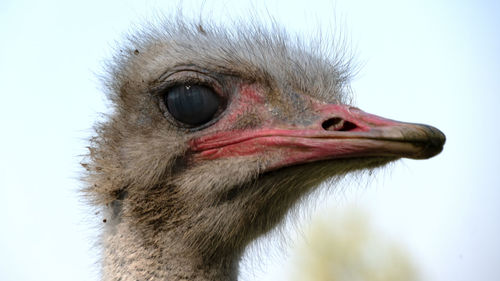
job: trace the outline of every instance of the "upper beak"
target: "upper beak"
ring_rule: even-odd
[[[442,151],[446,136],[439,130],[431,126],[419,124],[406,123],[392,120],[364,112],[357,108],[341,105],[333,105],[329,104],[316,108],[319,118],[311,124],[306,126],[297,126],[270,125],[259,128],[226,132],[209,135],[193,140],[192,147],[199,158],[206,159],[247,155],[256,155],[269,156],[268,163],[266,170],[274,169],[285,166],[327,159],[373,157],[401,157],[417,159],[426,159],[434,156]]]

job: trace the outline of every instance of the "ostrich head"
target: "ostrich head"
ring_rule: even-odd
[[[109,67],[107,83],[113,110],[106,120],[96,126],[96,136],[91,140],[86,193],[107,213],[103,239],[103,279],[109,280],[232,280],[236,278],[238,260],[247,244],[278,224],[287,212],[299,199],[329,178],[342,176],[351,171],[377,167],[402,157],[421,159],[432,157],[442,150],[445,138],[440,131],[430,126],[398,122],[367,113],[348,104],[349,65],[338,59],[342,54],[329,55],[291,38],[279,28],[270,31],[255,25],[225,29],[216,26],[167,21],[159,27],[136,33],[118,53]]]

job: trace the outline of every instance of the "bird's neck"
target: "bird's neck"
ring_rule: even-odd
[[[143,231],[136,229],[125,221],[108,223],[103,239],[104,250],[103,255],[104,260],[102,281],[126,281],[147,280],[151,281],[168,280],[174,281],[185,280],[208,281],[208,280],[229,281],[237,280],[239,257],[218,257],[208,261],[200,257],[198,253],[189,250],[188,246],[182,244],[182,231],[160,233],[154,236],[144,235],[153,231]]]

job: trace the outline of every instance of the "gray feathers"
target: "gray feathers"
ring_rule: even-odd
[[[272,108],[271,115],[298,123],[308,123],[309,115],[314,115],[303,96],[310,96],[327,103],[348,103],[349,64],[338,59],[344,54],[322,51],[323,47],[301,42],[276,25],[266,28],[254,23],[223,27],[215,24],[190,22],[176,18],[171,20],[165,20],[157,27],[150,26],[130,37],[118,51],[110,64],[105,82],[109,89],[108,95],[114,108],[105,121],[96,125],[96,135],[90,142],[86,180],[88,184],[85,192],[94,203],[104,208],[109,215],[102,243],[104,248],[103,280],[232,280],[236,278],[238,261],[246,245],[255,238],[267,232],[280,222],[291,207],[323,181],[334,176],[340,176],[350,171],[382,165],[394,159],[378,158],[330,161],[290,167],[262,174],[262,169],[267,157],[236,157],[194,163],[190,157],[189,141],[203,132],[176,126],[165,117],[157,90],[165,84],[173,71],[187,69],[194,73],[207,74],[220,78],[221,87],[232,87],[241,81],[256,84],[265,91]],[[231,129],[258,126],[265,118],[256,111],[242,116],[232,125]]]

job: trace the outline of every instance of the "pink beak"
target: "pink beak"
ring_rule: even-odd
[[[320,106],[316,109],[319,117],[315,122],[306,126],[293,125],[287,126],[269,124],[260,128],[219,132],[204,136],[193,140],[191,146],[197,159],[213,159],[237,156],[254,155],[269,156],[268,164],[264,170],[271,170],[290,165],[330,159],[372,157],[401,157],[417,159],[426,159],[434,156],[442,151],[446,136],[440,131],[432,126],[394,121],[364,112],[357,108],[341,105],[326,104]]]

